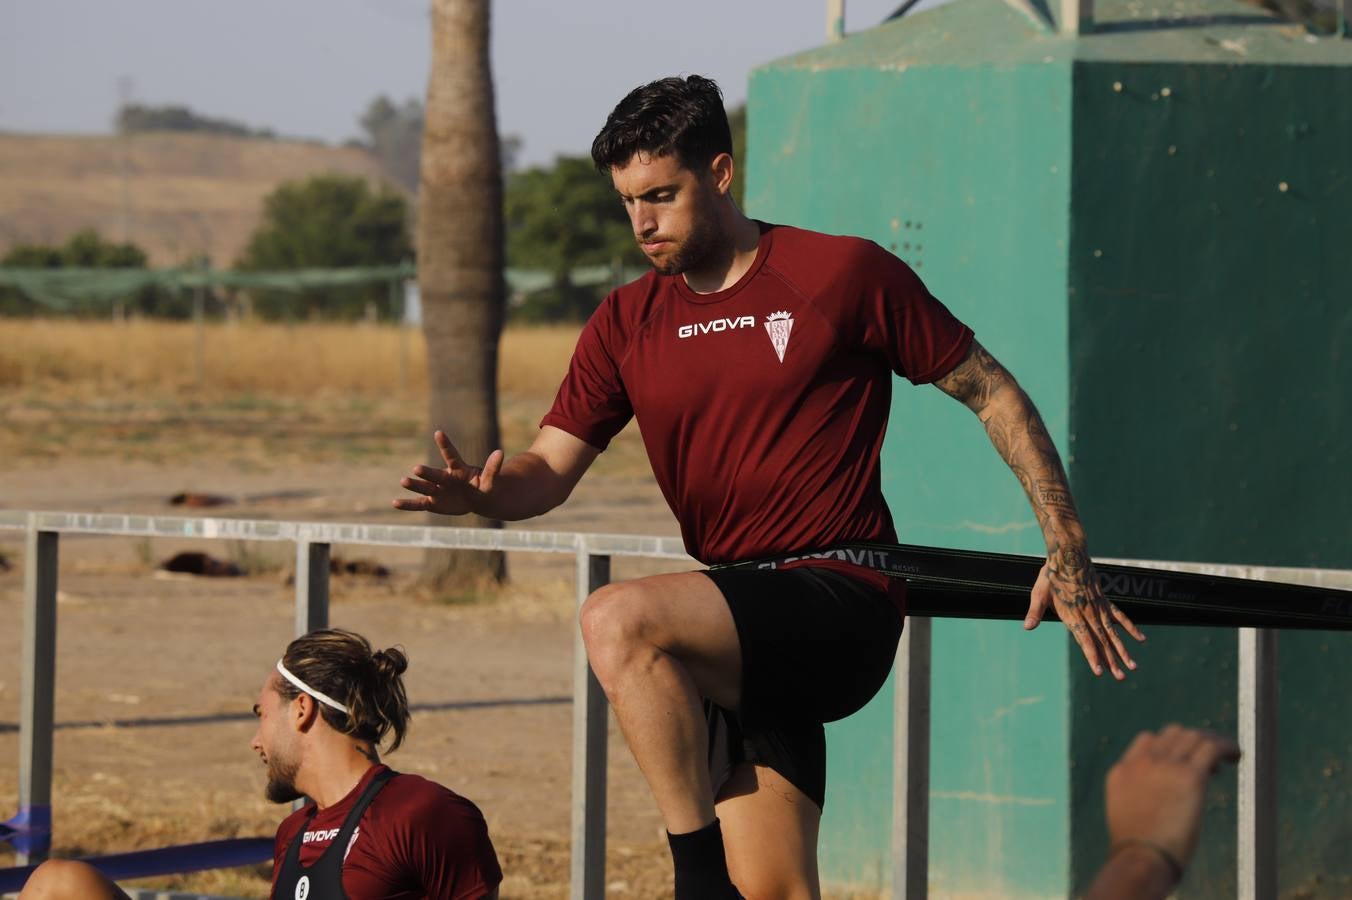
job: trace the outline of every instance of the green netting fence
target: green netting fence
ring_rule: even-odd
[[[187,268],[161,269],[60,268],[56,269],[0,268],[0,286],[18,290],[38,304],[57,312],[88,311],[109,308],[147,288],[159,288],[177,294],[202,288],[227,288],[300,294],[302,292],[375,283],[400,283],[417,275],[412,263],[397,266],[257,272]],[[593,286],[620,282],[636,276],[637,271],[605,265],[574,268],[570,274],[572,285]],[[555,275],[547,270],[508,269],[504,271],[508,289],[515,294],[529,294],[554,285]]]

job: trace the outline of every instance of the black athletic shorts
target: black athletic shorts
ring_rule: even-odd
[[[880,689],[892,668],[902,628],[902,615],[887,595],[856,579],[827,568],[806,566],[789,569],[730,569],[706,571],[725,597],[737,628],[742,658],[741,707],[735,712],[705,701],[709,738],[709,768],[715,799],[740,762],[759,763],[776,771],[816,803],[824,807],[826,771],[824,723],[844,718],[861,709]]]

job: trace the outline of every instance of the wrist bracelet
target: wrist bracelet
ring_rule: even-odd
[[[1175,886],[1183,880],[1184,868],[1180,861],[1169,851],[1156,843],[1141,839],[1127,839],[1118,843],[1112,850],[1112,856],[1131,846],[1137,846],[1149,849],[1159,856],[1165,863],[1170,871]]]

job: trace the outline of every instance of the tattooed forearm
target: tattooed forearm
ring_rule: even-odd
[[[1038,410],[1007,370],[975,341],[965,360],[935,385],[973,410],[984,426],[993,446],[1014,474],[1029,499],[1047,545],[1047,559],[1032,590],[1026,628],[1035,627],[1050,602],[1070,630],[1095,675],[1102,674],[1104,661],[1118,680],[1125,678],[1119,661],[1129,668],[1136,668],[1115,629],[1119,625],[1140,641],[1145,638],[1126,616],[1104,598],[1087,550],[1085,536],[1059,455]]]
[[[951,374],[935,383],[938,387],[973,410],[981,420],[994,448],[1015,474],[1030,502],[1051,553],[1077,550],[1085,561],[1083,532],[1059,455],[1038,411],[1010,373],[976,341],[967,357]]]
[[[987,405],[992,397],[1010,378],[1009,373],[978,342],[973,341],[967,357],[948,375],[936,382],[936,386],[977,412]]]

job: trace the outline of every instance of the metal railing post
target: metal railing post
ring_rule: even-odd
[[[54,702],[58,566],[58,533],[41,531],[30,525],[26,541],[22,629],[22,685],[19,750],[19,814],[15,822],[28,829],[25,838],[14,842],[19,865],[46,861],[50,848],[51,799],[54,715]]]
[[[834,42],[843,40],[845,31],[845,0],[828,0],[826,7],[826,42]]]
[[[1270,629],[1240,628],[1238,632],[1238,734],[1243,756],[1239,764],[1238,795],[1237,883],[1239,900],[1268,900],[1277,896],[1277,814],[1278,687],[1277,633]]]
[[[570,900],[603,900],[605,885],[606,795],[608,712],[606,696],[588,662],[581,632],[578,628],[575,633],[571,813],[571,863]],[[610,556],[590,554],[584,538],[577,552],[577,599],[579,611],[587,596],[610,581]]]
[[[1094,31],[1094,0],[1062,0],[1060,8],[1060,16],[1059,29],[1061,33],[1068,35],[1088,35]]]
[[[907,617],[895,664],[894,700],[894,742],[890,896],[896,900],[918,900],[927,896],[928,868],[932,620],[927,617]]]
[[[297,546],[295,580],[295,628],[297,637],[313,630],[327,628],[329,623],[329,602],[330,544],[299,540]]]

